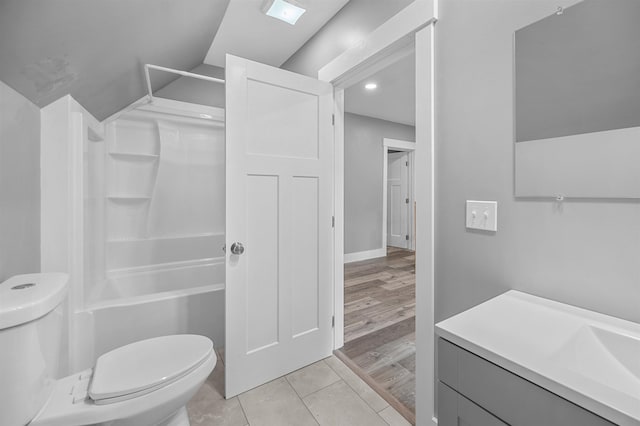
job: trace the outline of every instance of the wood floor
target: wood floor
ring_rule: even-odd
[[[389,247],[387,257],[345,264],[345,344],[340,353],[365,374],[381,389],[388,392],[396,403],[400,403],[403,407],[393,407],[415,424],[415,252]]]

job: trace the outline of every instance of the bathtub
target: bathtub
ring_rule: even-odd
[[[136,108],[105,124],[105,137],[102,141],[85,140],[84,153],[85,206],[84,266],[70,292],[70,316],[69,363],[73,370],[91,367],[98,356],[118,347],[140,340],[165,335],[183,333],[202,334],[212,339],[216,348],[224,346],[224,297],[225,279],[223,246],[225,242],[225,148],[224,111],[158,99],[153,105]],[[213,119],[193,119],[204,112]]]
[[[101,354],[126,344],[157,336],[183,333],[204,335],[212,339],[216,348],[224,346],[225,257],[220,257],[162,263],[140,267],[116,269],[108,272],[105,279],[97,288],[83,311],[76,313],[76,326],[81,346],[76,349],[76,368],[89,368]],[[144,255],[144,250],[138,250],[137,255]],[[161,252],[155,243],[155,253]],[[198,245],[191,239],[190,246]]]

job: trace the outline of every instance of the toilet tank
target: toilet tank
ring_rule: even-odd
[[[0,387],[0,425],[25,425],[37,414],[47,400],[53,388],[58,371],[64,315],[62,304],[65,298],[68,284],[68,275],[60,273],[20,274],[0,283],[0,376],[2,383]]]

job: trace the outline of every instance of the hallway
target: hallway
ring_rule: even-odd
[[[362,375],[370,376],[370,381],[365,378],[371,386],[388,394],[385,399],[409,420],[414,420],[415,416],[415,252],[392,247],[388,247],[388,253],[386,257],[345,264],[345,345],[337,355]]]

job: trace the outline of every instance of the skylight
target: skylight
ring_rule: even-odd
[[[298,19],[304,14],[306,10],[302,8],[283,0],[270,0],[266,6],[266,15],[279,19],[292,25],[295,25]]]

